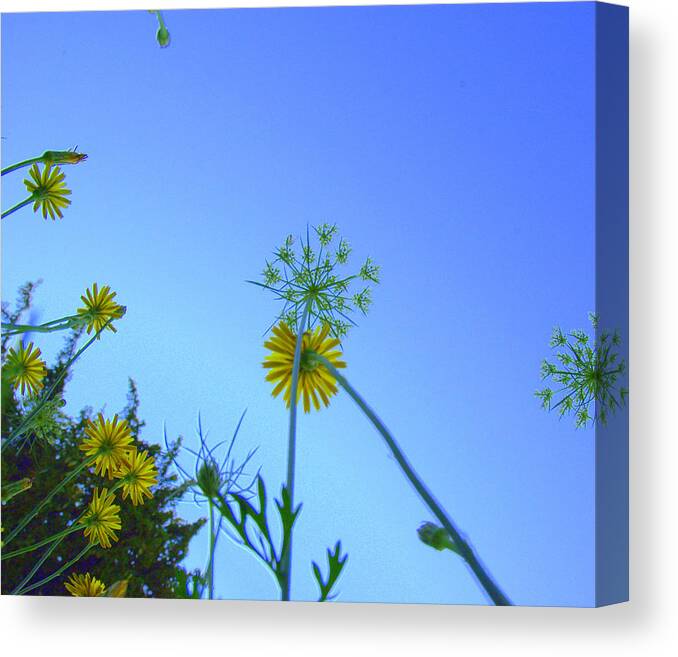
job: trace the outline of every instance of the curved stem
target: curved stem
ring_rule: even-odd
[[[305,305],[300,324],[297,328],[297,338],[295,348],[292,373],[290,395],[290,407],[288,441],[288,454],[286,487],[289,495],[291,509],[294,509],[294,497],[296,450],[296,430],[298,385],[303,337],[312,301],[310,298]],[[281,600],[290,600],[291,582],[292,535],[287,543],[287,548],[281,556],[281,563],[283,576],[281,590]]]
[[[463,537],[438,501],[433,496],[409,463],[393,436],[376,414],[345,378],[332,364],[329,360],[314,352],[308,352],[308,356],[313,357],[324,366],[362,410],[384,439],[400,467],[421,498],[451,537],[458,549],[458,553],[466,562],[482,587],[493,603],[497,605],[511,605],[510,601],[495,582],[481,563],[471,546]]]
[[[23,201],[18,203],[2,213],[1,216],[3,219],[18,210],[34,201],[33,195]]]
[[[31,158],[6,167],[1,170],[1,175],[5,176],[4,175],[18,169],[32,164],[37,163],[42,161],[42,155],[37,157]]]
[[[47,496],[29,512],[25,516],[3,542],[3,546],[8,545],[31,521],[51,500],[54,496],[76,477],[79,473],[93,462],[94,458],[84,459],[80,465],[75,468],[55,486]]]
[[[74,525],[62,531],[48,537],[34,544],[15,550],[11,552],[3,553],[0,559],[3,560],[9,559],[35,550],[54,541],[60,541],[68,535],[82,529],[82,527]]]
[[[60,575],[78,561],[91,549],[96,545],[90,542],[80,553],[70,561],[65,564],[52,574],[33,584],[16,592],[17,595],[24,594],[32,590],[48,583]]]

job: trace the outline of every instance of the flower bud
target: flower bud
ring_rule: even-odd
[[[74,150],[58,151],[46,151],[42,154],[41,159],[44,164],[77,164],[88,158],[87,154],[79,153]]]
[[[163,48],[167,47],[170,42],[170,33],[164,25],[158,28],[156,36],[158,44]]]
[[[197,483],[202,493],[209,499],[213,499],[219,495],[221,487],[221,476],[216,463],[205,460],[199,468],[197,478]]]
[[[420,539],[423,543],[440,551],[447,549],[457,552],[457,548],[449,534],[445,529],[431,522],[424,522],[419,527],[417,531]]]

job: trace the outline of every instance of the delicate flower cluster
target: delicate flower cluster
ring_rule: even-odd
[[[115,415],[112,420],[105,419],[100,412],[95,422],[89,420],[85,429],[86,438],[79,447],[95,467],[95,473],[119,481],[115,488],[122,488],[123,500],[130,498],[134,506],[144,503],[144,497],[151,498],[152,494],[150,490],[157,482],[158,473],[154,459],[147,451],[140,452],[132,444],[133,438],[127,421]],[[96,488],[93,498],[81,521],[85,535],[92,543],[96,543],[105,548],[111,547],[111,540],[118,541],[116,531],[121,529],[119,512],[120,508],[115,502],[114,491],[103,488],[100,494]]]
[[[331,396],[337,394],[337,386],[334,378],[319,362],[310,357],[311,351],[323,356],[337,368],[345,368],[347,364],[339,359],[341,355],[339,338],[329,338],[330,328],[328,324],[316,327],[314,331],[307,331],[303,334],[299,374],[299,382],[297,390],[297,401],[303,395],[303,406],[306,413],[310,412],[311,402],[316,410],[320,410],[320,401],[327,407]],[[264,360],[263,367],[270,370],[265,379],[275,385],[272,394],[275,398],[284,390],[283,398],[289,409],[291,401],[291,382],[297,336],[285,322],[281,322],[272,329],[273,337],[263,344],[271,352]]]
[[[379,283],[379,267],[369,257],[355,275],[344,274],[341,270],[347,263],[352,250],[348,242],[337,235],[338,231],[336,225],[325,224],[313,228],[317,244],[315,248],[311,243],[310,231],[300,241],[300,249],[295,250],[295,241],[292,235],[288,236],[280,247],[274,251],[274,258],[266,264],[262,274],[263,283],[250,281],[274,293],[277,299],[283,301],[283,307],[276,321],[284,321],[292,330],[297,330],[307,303],[309,317],[307,326],[312,329],[317,325],[327,325],[333,336],[341,338],[355,322],[350,316],[357,311],[366,314],[372,302],[372,286]],[[357,289],[353,289],[357,283],[362,285]]]
[[[542,380],[551,379],[559,387],[555,390],[548,386],[534,394],[541,399],[543,409],[558,410],[560,417],[574,412],[576,427],[582,427],[598,419],[605,425],[610,414],[625,405],[628,391],[625,387],[619,385],[619,381],[626,371],[626,363],[613,348],[620,345],[621,339],[617,331],[611,334],[604,331],[591,339],[584,331],[576,330],[565,333],[557,326],[553,331],[549,346],[557,351],[554,362],[544,360],[541,368]],[[591,312],[590,319],[594,329],[598,329],[598,317]]]

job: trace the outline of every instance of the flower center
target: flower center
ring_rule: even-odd
[[[314,358],[313,359],[314,352],[310,351],[303,351],[301,355],[300,364],[300,369],[306,372],[312,372],[316,370],[319,366],[319,362]]]

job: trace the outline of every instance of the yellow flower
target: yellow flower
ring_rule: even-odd
[[[37,392],[43,387],[43,380],[46,375],[46,370],[45,363],[40,358],[41,352],[39,348],[34,348],[32,341],[25,347],[20,342],[16,348],[10,348],[8,352],[4,369],[7,377],[15,389],[21,388],[21,395],[25,394],[27,389],[30,395]]]
[[[72,596],[79,597],[100,597],[106,595],[106,589],[105,584],[88,573],[84,575],[80,574],[74,574],[70,576],[69,581],[65,583],[65,587]]]
[[[118,304],[112,300],[116,297],[116,292],[111,292],[110,286],[106,285],[99,290],[97,283],[93,283],[92,287],[87,289],[85,295],[80,296],[86,307],[78,308],[77,312],[87,323],[87,332],[89,335],[92,331],[99,332],[109,320],[120,318],[125,314],[125,307]],[[107,329],[117,332],[112,324],[108,324]]]
[[[312,351],[324,356],[337,368],[346,368],[346,363],[337,359],[341,356],[341,350],[333,350],[341,342],[336,338],[328,338],[330,326],[325,323],[322,327],[318,326],[313,332],[307,331],[303,335],[297,395],[297,403],[302,393],[304,411],[308,414],[312,402],[316,410],[320,410],[320,400],[325,406],[329,406],[329,398],[337,392],[335,380],[323,366],[308,356],[307,352]],[[272,329],[274,336],[263,345],[273,353],[265,357],[263,367],[271,370],[265,379],[275,384],[272,394],[275,398],[285,389],[284,399],[288,408],[290,407],[291,383],[296,341],[297,337],[285,322],[281,322]]]
[[[109,493],[108,489],[103,488],[100,495],[97,488],[93,494],[93,498],[81,521],[84,528],[84,534],[89,540],[91,544],[98,544],[104,548],[111,548],[111,540],[115,541],[119,540],[114,531],[121,529],[120,513],[120,507],[114,503],[115,497],[113,493]]]
[[[144,504],[144,495],[150,499],[152,495],[149,489],[157,483],[158,473],[153,456],[149,456],[147,451],[139,452],[134,448],[125,454],[118,469],[113,475],[121,480],[123,492],[122,496],[124,501],[129,495],[134,506],[138,504]]]
[[[24,179],[24,183],[34,202],[33,207],[34,212],[37,212],[38,208],[42,206],[42,215],[46,220],[48,212],[53,221],[56,217],[63,218],[61,208],[66,208],[72,202],[65,197],[71,194],[64,181],[65,175],[58,166],[52,168],[51,164],[46,165],[41,173],[38,164],[33,164],[29,171],[32,180]]]
[[[89,457],[95,457],[95,473],[103,476],[106,472],[110,480],[122,462],[123,458],[130,449],[130,445],[133,440],[129,426],[126,420],[119,421],[117,414],[112,420],[105,420],[100,412],[96,422],[89,420],[85,429],[86,438],[79,447]]]

